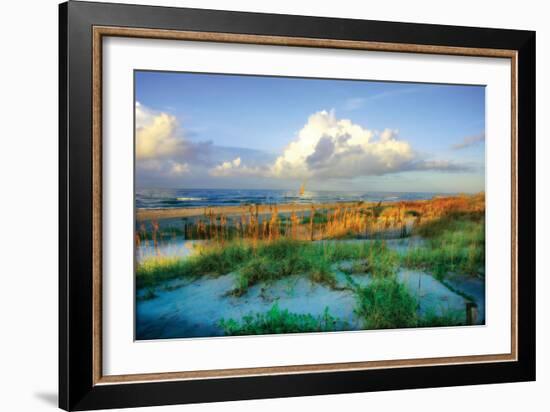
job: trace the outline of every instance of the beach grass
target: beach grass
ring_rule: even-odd
[[[138,263],[136,273],[138,287],[151,287],[168,280],[182,278],[209,275],[220,275],[235,272],[237,281],[233,292],[236,296],[244,294],[248,288],[260,282],[274,281],[291,275],[302,274],[306,275],[313,281],[335,288],[336,282],[331,265],[346,260],[367,260],[369,264],[366,270],[375,276],[385,276],[395,273],[399,264],[397,254],[386,246],[384,241],[364,242],[340,242],[334,241],[312,242],[282,238],[271,242],[263,241],[258,242],[235,240],[222,245],[212,243],[201,247],[190,257],[176,257],[152,256]]]
[[[337,319],[330,315],[328,307],[326,308],[322,316],[314,316],[310,314],[299,314],[290,312],[285,309],[280,309],[276,302],[266,313],[251,313],[244,316],[241,320],[229,319],[221,319],[218,324],[223,330],[226,335],[250,335],[269,334],[292,333],[317,332],[325,332],[329,331],[342,330],[342,325]]]
[[[432,309],[422,316],[418,315],[418,301],[407,289],[404,285],[398,282],[395,277],[376,278],[370,285],[356,289],[356,305],[355,312],[362,323],[363,329],[390,329],[420,327],[459,326],[465,324],[463,312],[448,310],[439,315]],[[294,313],[280,307],[276,302],[267,312],[248,313],[240,319],[223,318],[218,321],[218,325],[225,335],[249,335],[339,331],[348,329],[350,325],[346,322],[331,315],[327,306],[321,316],[316,316],[306,313]]]
[[[366,329],[406,328],[418,325],[417,306],[417,301],[403,284],[397,281],[395,277],[386,277],[384,278],[375,278],[370,284],[365,287],[360,287],[357,292],[357,301],[356,314],[361,318]]]
[[[168,280],[190,277],[194,277],[208,275],[219,275],[228,273],[233,271],[241,264],[251,258],[252,254],[251,248],[245,242],[235,241],[222,246],[217,244],[213,244],[207,247],[199,248],[198,252],[187,258],[183,257],[153,256],[146,258],[137,264],[136,273],[137,284],[138,288],[143,287],[151,287]]]
[[[465,315],[463,311],[445,310],[439,314],[431,307],[423,316],[418,312],[419,304],[418,299],[412,295],[405,285],[401,283],[394,277],[387,277],[383,278],[376,278],[365,287],[360,287],[356,292],[356,299],[357,303],[355,311],[362,321],[365,329],[387,329],[421,327],[454,326],[465,325]]]
[[[315,219],[322,222],[325,240],[314,242],[299,234],[301,229],[307,230],[308,224],[299,224],[300,219],[293,213],[286,222],[284,231],[279,230],[281,222],[275,208],[271,220],[251,222],[251,217],[243,217],[241,226],[232,229],[232,233],[239,232],[242,236],[223,236],[228,233],[226,218],[216,218],[213,212],[207,213],[212,222],[221,221],[221,227],[199,226],[199,231],[211,237],[190,257],[174,257],[158,255],[149,256],[138,262],[136,273],[138,288],[151,287],[170,279],[211,275],[219,275],[235,272],[237,276],[234,294],[241,295],[251,286],[260,282],[277,280],[291,275],[302,274],[309,276],[312,281],[335,287],[336,283],[331,265],[344,261],[352,261],[352,265],[344,271],[350,273],[369,273],[377,277],[387,277],[395,274],[400,266],[427,271],[442,280],[450,273],[484,274],[485,248],[484,198],[473,203],[469,198],[435,200],[423,204],[423,209],[418,212],[417,203],[403,204],[398,207],[383,205],[370,206],[380,210],[380,218],[391,224],[391,220],[407,214],[416,217],[413,233],[426,240],[425,245],[411,248],[404,254],[400,255],[387,247],[384,241],[342,241],[347,235],[363,227],[363,214],[358,211],[342,209],[331,212],[311,209],[313,219],[309,218],[312,235]],[[158,222],[152,222],[153,233],[143,238],[152,237],[156,246],[159,228]],[[270,222],[277,226],[277,230],[271,230]],[[303,217],[301,222],[307,222],[307,218]],[[297,227],[293,227],[293,222],[298,222]]]
[[[264,240],[270,241],[283,237],[300,240],[347,239],[368,239],[406,237],[410,235],[412,228],[423,227],[425,232],[430,232],[430,226],[426,223],[432,223],[431,230],[436,231],[442,228],[433,223],[449,213],[474,213],[485,212],[485,197],[482,193],[470,196],[465,195],[444,197],[427,200],[371,203],[363,202],[352,202],[327,204],[264,204],[233,206],[217,206],[189,209],[139,210],[136,231],[136,244],[152,244],[155,248],[164,240],[168,240],[178,236],[186,239],[205,240],[223,243],[237,239]],[[179,225],[173,220],[163,224],[158,224],[169,217],[173,219],[179,216]],[[144,216],[150,216],[150,220],[144,220]]]
[[[336,283],[331,265],[344,261],[352,261],[350,268],[344,271],[351,273],[369,273],[377,277],[387,277],[395,274],[400,266],[427,271],[442,279],[449,273],[479,274],[483,272],[484,256],[484,217],[479,214],[460,214],[454,213],[428,222],[414,230],[428,241],[426,246],[412,248],[402,257],[389,248],[383,240],[365,242],[331,241],[312,242],[284,237],[271,241],[233,240],[223,243],[209,242],[190,257],[151,256],[138,263],[136,274],[138,287],[149,287],[170,279],[210,275],[219,275],[236,272],[237,278],[234,295],[242,295],[251,286],[260,282],[277,280],[294,274],[306,274],[313,281],[334,287]]]
[[[462,326],[466,324],[465,319],[465,314],[463,311],[451,310],[449,309],[444,311],[440,314],[438,314],[432,309],[427,311],[427,312],[423,317],[419,319],[418,326],[423,327],[430,327],[453,326]]]
[[[363,329],[383,329],[463,325],[466,321],[465,311],[436,311],[431,308],[420,310],[419,300],[397,276],[400,268],[409,268],[432,274],[452,291],[470,301],[474,299],[459,290],[455,290],[448,278],[449,274],[484,275],[485,251],[485,209],[484,194],[473,196],[460,196],[421,201],[351,205],[327,208],[320,205],[302,209],[300,213],[286,207],[284,215],[276,205],[259,207],[251,206],[240,215],[230,217],[211,208],[198,217],[185,219],[183,230],[168,226],[169,233],[162,233],[162,225],[154,219],[147,226],[142,224],[137,232],[136,243],[148,242],[154,252],[138,260],[136,268],[136,283],[142,301],[156,299],[159,287],[178,287],[178,282],[166,283],[171,280],[231,274],[234,283],[224,296],[242,297],[246,295],[251,287],[258,285],[268,287],[271,283],[293,276],[302,276],[333,290],[351,292],[355,300],[354,312]],[[345,330],[345,322],[332,316],[327,309],[322,316],[305,313],[293,313],[274,304],[268,311],[259,313],[250,313],[240,319],[221,319],[218,324],[226,335],[244,335]],[[188,256],[163,256],[158,246],[169,236],[201,240],[194,243],[195,250]],[[389,233],[393,239],[415,235],[421,242],[410,242],[408,248],[400,250],[384,238]],[[370,276],[367,283],[358,282],[356,276]],[[268,210],[269,214],[260,215],[258,210]]]
[[[402,264],[407,267],[425,270],[443,280],[448,273],[458,273],[474,275],[480,275],[484,274],[485,250],[485,224],[484,213],[480,212],[469,213],[457,212],[452,212],[439,218],[428,222],[415,229],[416,233],[429,241],[426,247],[414,248],[408,251],[406,255],[402,257]]]

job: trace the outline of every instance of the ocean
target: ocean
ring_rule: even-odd
[[[210,206],[226,206],[252,204],[273,204],[296,203],[304,204],[361,201],[373,202],[384,201],[419,200],[429,200],[436,196],[449,194],[426,192],[375,192],[365,191],[361,192],[339,191],[304,191],[303,195],[299,194],[298,190],[266,190],[232,189],[169,189],[147,188],[136,190],[136,208],[143,209],[188,208]]]

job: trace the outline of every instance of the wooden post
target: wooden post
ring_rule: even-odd
[[[468,325],[472,325],[476,324],[477,318],[477,306],[475,303],[471,302],[467,302],[466,305],[466,324]]]

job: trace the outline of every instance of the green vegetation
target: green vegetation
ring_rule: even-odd
[[[241,241],[228,242],[224,246],[211,244],[201,249],[195,254],[187,258],[153,257],[145,260],[139,264],[136,271],[138,287],[150,287],[170,279],[209,275],[220,275],[236,271],[237,279],[234,294],[241,295],[251,286],[262,281],[272,281],[296,274],[305,274],[313,281],[335,287],[336,282],[330,265],[346,260],[369,260],[368,271],[376,276],[386,276],[396,272],[399,262],[397,254],[389,249],[384,242],[323,242],[315,243],[285,238],[270,242],[257,241],[256,247],[253,242]]]
[[[387,278],[374,278],[372,282],[366,287],[362,287],[357,290],[357,301],[356,314],[363,319],[365,329],[406,328],[416,326],[418,322],[417,313],[417,302],[404,285],[398,282],[394,276]]]
[[[430,222],[416,229],[417,233],[429,240],[426,247],[419,247],[412,249],[402,256],[388,248],[384,241],[362,242],[335,242],[331,241],[314,243],[284,238],[270,242],[258,241],[256,245],[248,241],[231,241],[222,246],[214,243],[202,248],[193,256],[186,258],[154,257],[145,260],[137,266],[138,287],[150,287],[169,279],[209,275],[219,275],[233,272],[237,272],[237,282],[234,294],[239,295],[244,294],[249,287],[260,282],[273,281],[297,274],[305,274],[313,281],[335,287],[335,279],[330,265],[344,261],[350,261],[352,266],[340,269],[346,273],[369,273],[376,277],[389,277],[396,273],[400,265],[430,272],[443,281],[448,272],[458,272],[468,274],[476,274],[481,272],[484,264],[484,218],[474,214],[453,214]]]
[[[330,268],[330,261],[319,246],[308,242],[285,239],[281,239],[270,243],[259,243],[255,249],[252,245],[242,245],[250,252],[250,259],[236,267],[237,271],[236,287],[233,292],[237,296],[246,293],[247,289],[257,283],[273,281],[297,274],[306,274],[314,281],[334,287],[336,282]]]
[[[447,311],[438,316],[434,311],[429,311],[423,318],[417,315],[418,302],[408,291],[405,286],[399,283],[394,277],[388,278],[376,278],[369,286],[356,290],[357,306],[355,312],[363,321],[363,328],[368,329],[380,329],[445,326],[456,326],[465,324],[463,313],[455,311]],[[248,335],[334,331],[349,328],[347,323],[330,315],[329,308],[325,308],[323,315],[316,317],[310,314],[298,314],[283,310],[276,303],[265,313],[250,313],[239,320],[222,318],[218,323],[225,335]]]
[[[322,316],[315,317],[310,314],[300,314],[292,313],[287,310],[281,310],[276,302],[267,312],[247,315],[240,321],[232,319],[221,319],[218,324],[223,330],[226,335],[247,335],[270,334],[288,333],[321,332],[342,330],[342,325],[338,325],[338,320],[330,315],[327,307]]]
[[[328,221],[327,210],[321,211],[316,210],[314,213],[313,218],[313,223],[316,224],[326,224]],[[302,219],[301,224],[302,224],[306,225],[311,223],[311,219],[310,216],[304,216]]]
[[[453,326],[460,326],[465,325],[465,314],[463,311],[459,311],[447,310],[443,314],[437,315],[434,310],[429,310],[419,321],[419,325],[417,326],[424,327]]]
[[[385,329],[419,327],[456,326],[465,325],[465,315],[463,311],[447,310],[438,315],[433,308],[422,316],[418,315],[418,301],[408,290],[405,285],[399,283],[395,277],[376,278],[368,286],[358,288],[356,296],[357,302],[355,312],[363,321],[364,329]]]
[[[343,272],[349,274],[368,273],[376,277],[388,277],[396,274],[400,262],[398,254],[387,247],[385,241],[379,241],[370,242],[368,254],[364,255],[367,259],[359,259],[363,256],[355,256],[350,258],[356,260],[353,260],[349,268],[343,267],[339,267]]]
[[[148,258],[139,263],[136,270],[137,288],[154,286],[164,281],[173,279],[206,275],[218,275],[228,273],[233,271],[240,265],[251,258],[252,254],[251,248],[244,243],[236,241],[229,243],[224,246],[218,245],[212,245],[201,250],[197,253],[187,258],[177,257],[167,257],[159,256]]]
[[[136,244],[154,248],[157,254],[137,263],[136,275],[139,301],[157,298],[157,293],[172,290],[201,276],[231,275],[235,282],[226,295],[243,296],[256,284],[263,299],[271,283],[287,278],[289,284],[305,278],[334,290],[344,290],[355,299],[355,312],[362,328],[375,329],[463,325],[467,322],[465,310],[452,311],[437,307],[420,310],[419,300],[396,275],[401,267],[430,273],[451,291],[474,303],[475,299],[460,289],[460,282],[453,282],[453,275],[484,275],[485,241],[484,195],[462,196],[420,201],[390,203],[357,203],[310,209],[313,219],[308,214],[308,209],[280,212],[275,204],[262,215],[253,207],[239,215],[226,215],[214,209],[205,209],[204,215],[193,219],[183,219],[181,228],[153,221],[136,228]],[[240,335],[342,330],[345,323],[331,316],[327,308],[322,316],[292,313],[275,305],[266,312],[247,315],[241,319],[223,319],[218,323],[226,335]],[[176,236],[204,241],[190,257],[162,257],[162,242]],[[410,228],[420,241],[414,238],[404,242],[365,239],[410,236]],[[186,281],[166,282],[174,279],[186,279]]]
[[[136,269],[136,285],[138,289],[146,287],[150,288],[164,281],[176,278],[181,276],[185,273],[188,266],[188,262],[182,259],[171,257],[151,257],[153,258],[148,258],[138,263]]]
[[[411,249],[402,259],[402,264],[407,267],[420,269],[430,272],[442,280],[449,272],[456,272],[475,275],[483,273],[485,258],[485,225],[483,213],[465,213],[451,212],[438,219],[425,223],[416,229],[416,233],[429,241],[427,247]]]
[[[324,259],[315,260],[311,251],[305,250],[307,254],[302,257],[295,252],[283,259],[279,260],[273,259],[268,256],[262,256],[254,258],[248,262],[238,271],[237,278],[237,284],[233,293],[238,296],[246,293],[247,289],[257,283],[274,281],[292,275],[302,273],[307,275],[314,282],[325,284],[331,287],[336,287],[336,281],[330,267],[329,263]]]

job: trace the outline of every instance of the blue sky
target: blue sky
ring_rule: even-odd
[[[484,164],[485,90],[483,86],[445,85],[344,80],[136,71],[135,76],[137,158],[136,173],[138,187],[153,186],[187,188],[294,188],[299,181],[307,181],[310,189],[464,192],[484,191]]]

